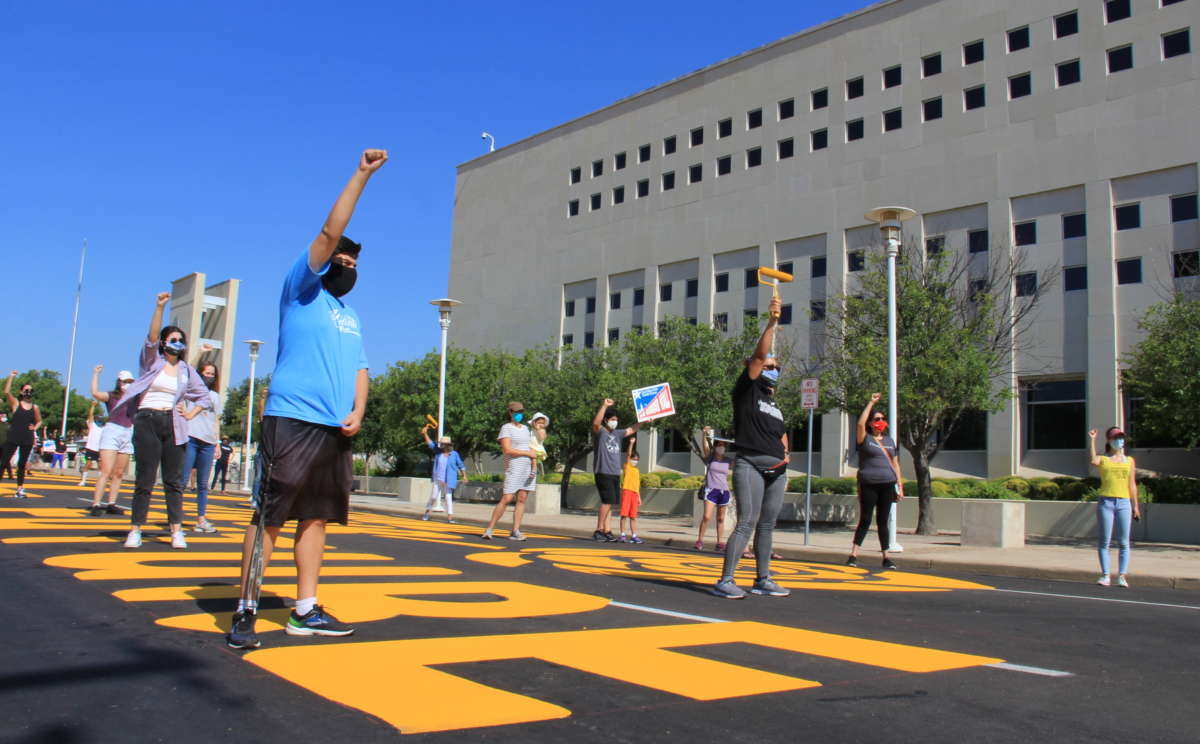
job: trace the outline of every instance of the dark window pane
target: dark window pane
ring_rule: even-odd
[[[620,309],[621,305],[621,292],[615,292],[610,294],[610,309]]]
[[[1030,449],[1043,450],[1068,449],[1083,449],[1086,445],[1086,404],[1082,402],[1074,403],[1045,404],[1028,406],[1028,445]]]
[[[899,86],[902,82],[902,69],[899,65],[883,70],[883,88],[889,88]]]
[[[761,165],[762,161],[762,149],[757,147],[747,150],[746,155],[746,168],[752,168]]]
[[[626,167],[626,152],[621,152],[614,155],[614,170],[620,170]]]
[[[893,131],[902,127],[902,109],[895,109],[883,113],[883,125],[885,131]]]
[[[594,333],[589,331],[590,332],[585,332],[585,337],[584,346],[589,349],[594,347]]]
[[[686,320],[689,325],[696,326],[699,320],[694,316],[686,316]]]
[[[865,267],[865,254],[861,251],[853,251],[848,254],[848,265],[849,271],[853,272],[862,271]]]
[[[762,109],[755,109],[747,113],[747,129],[754,129],[762,126]]]
[[[1064,291],[1070,291],[1085,290],[1087,287],[1087,270],[1086,266],[1066,267],[1063,272],[1064,287]]]
[[[1177,222],[1197,219],[1197,194],[1177,196],[1171,198],[1171,216],[1172,222]]]
[[[703,166],[700,164],[693,164],[688,168],[689,178],[688,183],[693,184],[701,182],[703,177]]]
[[[690,131],[690,146],[694,147],[702,145],[704,141],[704,132],[703,128],[698,128]]]
[[[562,338],[562,345],[565,347],[571,347],[573,344],[573,334],[564,334]]]
[[[713,322],[713,327],[718,330],[724,332],[728,330],[728,313],[719,313],[714,315]]]
[[[639,147],[638,152],[638,159],[639,163],[647,162],[651,156],[651,146],[647,144]]]
[[[570,183],[573,184],[579,183],[581,180],[581,167],[574,167],[570,169]]]
[[[1010,99],[1014,99],[1030,95],[1032,92],[1032,82],[1031,73],[1020,74],[1009,79],[1009,91]]]
[[[660,302],[668,302],[672,300],[673,289],[673,285],[669,283],[660,284]]]
[[[698,279],[688,279],[686,282],[686,297],[691,298],[698,296],[698,288],[699,284]]]
[[[609,328],[607,334],[608,342],[610,345],[615,343],[619,341],[620,332],[618,328]]]
[[[1061,38],[1078,33],[1078,15],[1076,11],[1071,12],[1061,15],[1055,18],[1054,22],[1055,28],[1055,38]]]
[[[781,305],[779,323],[781,325],[790,325],[792,322],[792,304]]]
[[[811,258],[811,278],[820,278],[826,276],[827,266],[827,261],[825,256]]]
[[[1073,60],[1058,64],[1056,67],[1057,85],[1061,87],[1077,83],[1081,80],[1081,66],[1079,60]]]
[[[847,141],[855,141],[863,138],[864,134],[864,123],[862,119],[846,122],[846,135]]]
[[[676,152],[676,136],[670,136],[663,139],[663,151],[664,155],[669,155]]]
[[[675,188],[675,176],[674,172],[667,172],[662,174],[661,181],[662,179],[662,191],[668,191]]]
[[[719,176],[729,174],[731,171],[731,156],[724,156],[717,159],[717,175]]]
[[[623,203],[625,199],[625,190],[623,186],[613,187],[613,203],[614,205]]]
[[[718,138],[730,137],[732,133],[732,119],[726,119],[718,122]]]
[[[986,103],[985,86],[979,86],[964,91],[964,106],[965,110],[971,110],[983,107]]]
[[[1035,272],[1031,272],[1016,275],[1015,280],[1015,290],[1016,296],[1020,297],[1031,296],[1035,294],[1037,289],[1037,277]]]
[[[794,143],[793,139],[789,138],[784,140],[780,140],[777,144],[778,156],[780,160],[791,158],[794,154]]]
[[[938,53],[927,56],[922,59],[922,75],[927,78],[942,73],[942,63],[941,54]]]
[[[1183,30],[1164,35],[1162,38],[1163,54],[1164,59],[1170,58],[1190,53],[1190,34],[1188,28]]]
[[[925,251],[927,256],[934,256],[940,254],[944,251],[945,237],[943,236],[934,236],[926,238],[925,245]]]
[[[752,309],[748,309],[743,311],[743,317],[748,320],[757,318],[758,314],[757,310]]]
[[[813,110],[822,109],[828,107],[828,89],[823,89],[812,91],[811,98],[811,106]]]
[[[750,268],[744,270],[744,288],[749,289],[758,286],[757,269]]]
[[[1117,206],[1115,212],[1116,230],[1122,230],[1135,229],[1140,227],[1140,203],[1136,203]]]
[[[595,313],[596,307],[596,298],[593,296],[586,298],[586,308],[585,313],[590,314]]]
[[[786,262],[777,264],[777,270],[790,275],[794,273],[793,270],[793,265],[790,261]]]
[[[1010,30],[1007,33],[1008,49],[1009,53],[1030,47],[1030,34],[1028,26]]]
[[[1063,239],[1077,238],[1086,236],[1086,214],[1063,215],[1062,223]]]
[[[572,217],[579,215],[579,200],[571,200],[568,204],[568,215]]]
[[[966,410],[959,416],[948,436],[944,433],[949,426],[943,426],[938,435],[942,440],[941,449],[945,451],[981,451],[987,449],[987,413],[977,410]]]
[[[1106,0],[1105,5],[1105,14],[1107,23],[1111,23],[1131,17],[1131,4],[1130,0]]]
[[[923,101],[923,121],[932,121],[942,118],[943,114],[943,104],[941,96]]]
[[[978,253],[988,251],[989,247],[989,234],[987,230],[977,230],[968,232],[968,244],[970,253]]]
[[[603,175],[603,160],[597,160],[592,163],[591,172],[592,177],[598,177]]]
[[[1131,259],[1119,260],[1116,265],[1117,271],[1117,283],[1121,285],[1126,284],[1130,284],[1141,283],[1142,277],[1141,258],[1133,258]]]
[[[643,198],[649,195],[649,179],[642,179],[637,182],[637,198]]]
[[[795,109],[794,99],[787,99],[778,103],[778,115],[779,121],[794,117]]]
[[[989,289],[989,284],[987,280],[971,280],[968,285],[968,295],[972,302],[982,299]]]
[[[1037,232],[1035,220],[1014,225],[1014,240],[1017,246],[1031,245],[1037,242]]]
[[[633,306],[643,306],[644,304],[645,291],[644,288],[635,288],[633,296]]]
[[[974,64],[984,60],[984,42],[981,40],[966,44],[963,46],[963,61],[964,65]]]
[[[729,275],[727,272],[718,274],[715,277],[715,291],[719,293],[727,292],[729,288]]]
[[[824,320],[826,317],[826,301],[814,301],[810,303],[810,320],[813,322],[818,322]]]
[[[824,129],[811,132],[811,149],[814,151],[825,149],[828,145],[828,132]]]
[[[590,209],[593,211],[600,210],[602,203],[601,195],[598,193],[590,195]]]
[[[864,82],[862,77],[846,81],[846,99],[854,99],[864,95]]]
[[[1200,251],[1185,251],[1173,255],[1173,276],[1177,278],[1191,277],[1200,275]]]
[[[1107,51],[1108,73],[1114,73],[1133,68],[1133,55],[1132,46],[1125,46]]]
[[[566,300],[564,307],[564,315],[567,317],[573,317],[575,314],[575,300]]]

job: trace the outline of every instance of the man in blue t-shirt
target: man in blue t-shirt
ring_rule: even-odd
[[[367,181],[388,160],[386,150],[365,150],[355,172],[334,205],[317,237],[289,270],[281,294],[278,355],[263,416],[259,453],[262,476],[256,511],[243,543],[241,598],[226,640],[230,648],[257,648],[260,644],[254,630],[257,608],[256,581],[249,580],[250,558],[261,526],[270,539],[262,541],[262,572],[266,570],[274,542],[286,521],[297,521],[294,552],[297,575],[297,601],[284,629],[290,635],[346,636],[355,628],[336,619],[317,604],[317,588],[323,556],[327,521],[346,524],[352,479],[351,438],[361,429],[369,380],[359,317],[342,299],[355,286],[357,261],[361,247],[343,235]]]

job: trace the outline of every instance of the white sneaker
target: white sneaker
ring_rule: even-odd
[[[1109,575],[1105,574],[1100,577],[1097,583],[1101,586],[1107,587],[1111,585],[1111,581]]]
[[[513,531],[508,538],[508,539],[512,541],[524,541],[528,539],[519,531]]]
[[[142,542],[142,538],[140,529],[131,529],[124,544],[124,547],[132,549],[141,547]]]
[[[1118,586],[1121,587],[1128,588],[1129,586],[1127,579],[1124,575],[1119,575],[1117,582]]]
[[[171,547],[174,549],[186,549],[187,545],[182,528],[172,534]]]

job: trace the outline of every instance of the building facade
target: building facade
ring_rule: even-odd
[[[1192,31],[1200,19],[1200,0],[890,0],[689,74],[458,166],[450,280],[450,295],[468,301],[455,312],[454,342],[465,347],[522,349],[552,341],[569,346],[604,345],[675,314],[737,332],[747,314],[764,312],[771,292],[755,283],[751,272],[760,265],[790,269],[797,280],[781,287],[787,325],[797,349],[815,351],[826,299],[851,290],[866,253],[881,250],[878,230],[863,214],[879,205],[902,204],[919,212],[905,227],[905,243],[969,255],[1019,247],[1029,263],[1012,290],[1018,295],[1057,277],[1038,307],[1029,347],[1014,355],[1008,379],[1016,397],[1002,412],[981,417],[937,457],[935,471],[976,476],[1084,474],[1087,428],[1123,424],[1136,401],[1123,400],[1119,384],[1120,359],[1139,339],[1137,321],[1148,306],[1198,283],[1197,162],[1200,158],[1200,60],[1192,50]],[[821,417],[817,473],[837,476],[850,470],[851,417],[837,411]],[[1165,447],[1140,450],[1141,466],[1200,476],[1200,458]],[[644,461],[684,469],[693,464],[667,440],[643,445]]]

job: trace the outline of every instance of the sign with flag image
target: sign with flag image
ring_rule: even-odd
[[[632,391],[634,405],[636,416],[638,422],[647,422],[676,414],[669,383],[661,383]]]

